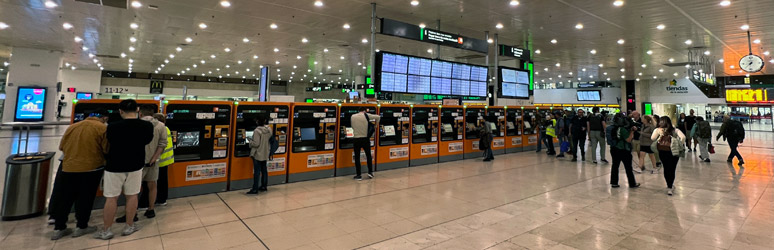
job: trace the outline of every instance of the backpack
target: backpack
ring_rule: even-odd
[[[609,125],[605,130],[605,134],[606,140],[608,145],[613,146],[617,144],[619,138],[618,137],[618,127],[614,125]]]
[[[671,152],[672,150],[672,134],[662,134],[662,136],[658,139],[657,144],[657,150],[662,151],[667,151]]]
[[[728,126],[726,130],[726,137],[729,139],[736,140],[740,140],[744,139],[745,135],[744,129],[742,123],[736,120],[730,120]]]
[[[710,126],[709,122],[705,121],[701,121],[703,122],[698,123],[698,127],[697,131],[699,139],[700,138],[711,138],[712,136],[711,126]]]
[[[277,151],[279,147],[279,143],[277,139],[276,139],[274,135],[271,135],[269,139],[269,147],[270,145],[269,152],[269,158],[273,160],[273,156]]]
[[[597,114],[589,116],[588,120],[589,122],[590,130],[595,131],[600,131],[606,128],[601,127],[603,126],[603,117],[602,119],[601,115],[595,115]]]
[[[369,118],[367,114],[364,114],[366,120],[368,124],[367,129],[367,137],[369,138],[373,136],[375,132],[375,127],[374,123],[370,122]]]

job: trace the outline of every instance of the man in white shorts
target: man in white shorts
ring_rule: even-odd
[[[107,156],[107,162],[103,179],[104,184],[103,193],[106,199],[104,209],[104,228],[93,236],[98,239],[108,240],[114,237],[110,229],[116,214],[118,196],[123,192],[126,199],[126,214],[128,218],[134,218],[137,208],[137,195],[140,191],[145,155],[145,145],[151,142],[153,138],[153,125],[149,122],[138,119],[138,106],[135,100],[123,100],[119,105],[120,114],[123,120],[108,125],[106,135],[110,147]],[[128,220],[121,235],[129,235],[139,230],[139,226],[135,225],[134,220]]]

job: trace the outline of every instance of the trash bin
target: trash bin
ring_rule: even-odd
[[[16,154],[9,156],[6,160],[7,165],[6,170],[2,203],[0,210],[0,215],[4,221],[11,220],[16,220],[34,217],[44,214],[47,190],[49,182],[49,176],[51,164],[51,160],[55,154],[54,152],[39,152],[35,153]]]

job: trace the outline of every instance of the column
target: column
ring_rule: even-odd
[[[44,121],[56,121],[56,112],[58,100],[57,93],[57,84],[60,78],[59,73],[63,55],[61,51],[54,51],[25,48],[13,48],[10,60],[6,91],[6,100],[2,120],[4,122],[13,122],[16,112],[18,87],[37,87],[46,88],[45,108],[43,114]]]

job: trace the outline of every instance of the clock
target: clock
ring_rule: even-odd
[[[739,64],[740,68],[745,71],[751,73],[759,72],[764,66],[764,60],[760,57],[756,55],[750,54],[740,59]]]

